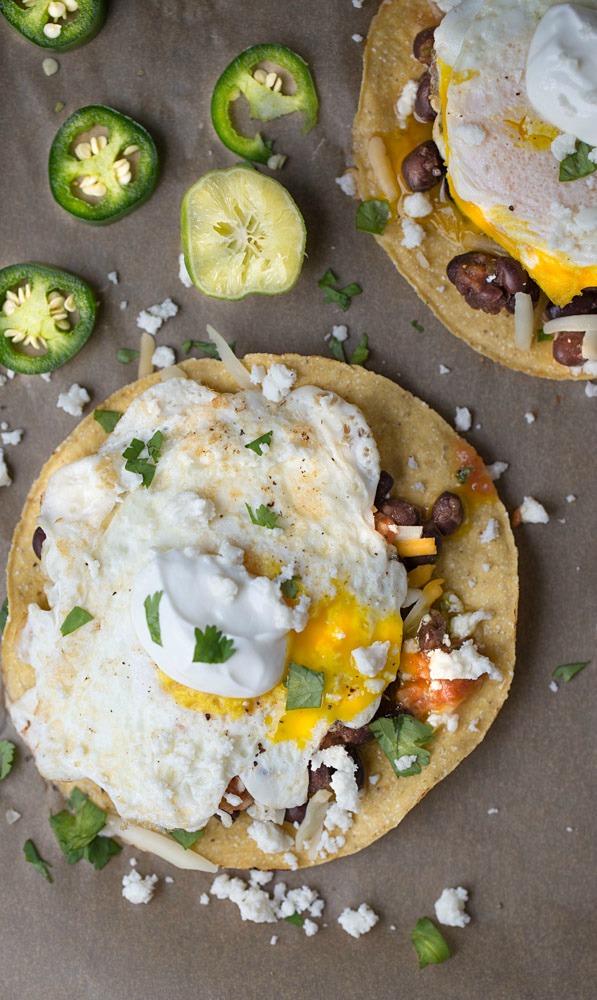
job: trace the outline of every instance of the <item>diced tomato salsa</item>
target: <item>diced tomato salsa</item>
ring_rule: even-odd
[[[402,652],[401,671],[410,678],[405,680],[399,689],[397,697],[398,702],[417,717],[424,720],[429,713],[443,710],[447,708],[453,709],[463,702],[478,685],[479,680],[443,680],[434,682],[433,689],[430,676],[428,655],[424,652]]]
[[[495,486],[489,475],[481,458],[472,446],[460,438],[456,453],[460,469],[470,469],[464,485],[464,490],[469,490],[479,496],[493,496],[496,492]]]

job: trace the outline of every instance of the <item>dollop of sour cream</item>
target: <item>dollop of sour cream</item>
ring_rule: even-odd
[[[216,555],[200,554],[191,549],[156,552],[151,560],[136,576],[131,599],[132,620],[139,641],[163,672],[176,681],[197,691],[233,698],[253,698],[270,691],[282,678],[287,660],[287,638],[290,630],[302,631],[307,621],[307,598],[291,608],[284,602],[279,581],[249,573],[242,563],[243,551],[228,544]],[[199,631],[205,635],[210,626],[217,628],[219,643],[231,640],[222,647],[228,657],[222,662],[209,662],[194,659]],[[149,630],[152,612],[148,611],[148,598],[153,604],[153,629]]]
[[[528,99],[542,118],[565,133],[570,133],[592,146],[597,146],[597,9],[575,4],[559,4],[550,8],[538,23],[529,48],[526,67],[526,87]]]

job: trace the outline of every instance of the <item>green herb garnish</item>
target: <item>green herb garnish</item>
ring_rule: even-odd
[[[263,452],[262,449],[262,445],[270,446],[272,439],[273,431],[269,431],[261,436],[245,445],[245,448],[253,450],[257,455],[262,456]]]
[[[430,758],[430,752],[423,747],[434,737],[434,727],[409,715],[402,714],[393,718],[382,718],[372,721],[369,725],[371,732],[388,758],[396,775],[401,778],[420,773],[423,766],[428,765]],[[406,756],[412,756],[416,758],[406,769],[399,770],[396,762]]]
[[[204,631],[195,627],[195,648],[193,656],[193,662],[222,663],[228,660],[235,651],[233,640],[226,636],[214,625],[207,625]]]
[[[23,846],[23,851],[27,862],[31,863],[34,867],[48,882],[52,883],[52,878],[49,872],[50,863],[43,860],[39,854],[32,840],[28,839]]]
[[[440,964],[451,957],[451,952],[443,936],[429,918],[424,917],[418,920],[411,934],[411,939],[419,959],[419,968],[423,968],[430,964]]]
[[[148,595],[144,602],[144,606],[147,624],[151,640],[158,645],[162,647],[161,633],[159,615],[159,605],[164,591],[158,591],[152,595]]]
[[[344,350],[343,342],[333,335],[328,340],[328,346],[333,357],[338,361],[346,363],[346,358]]]
[[[326,291],[324,302],[338,305],[343,311],[347,311],[351,303],[352,298],[357,295],[362,293],[362,288],[356,283],[352,283],[342,288],[335,288],[332,286],[337,285],[338,280],[334,272],[329,268],[324,275],[318,282],[318,286]]]
[[[591,662],[589,661],[585,661],[583,662],[569,663],[560,665],[554,669],[551,677],[562,680],[567,683],[571,680]]]
[[[457,481],[461,484],[466,484],[470,475],[474,470],[474,466],[469,466],[460,468],[456,473],[456,477]]]
[[[325,676],[323,672],[317,672],[297,663],[290,661],[287,679],[287,688],[286,709],[291,710],[305,708],[319,708],[322,703]]]
[[[111,433],[114,429],[123,414],[115,411],[95,409],[93,415],[95,419],[106,433]]]
[[[139,357],[140,353],[138,350],[120,348],[116,352],[116,357],[119,362],[124,364],[128,364]]]
[[[211,341],[191,340],[185,340],[182,345],[182,350],[185,355],[187,355],[194,349],[202,351],[206,355],[217,360],[221,360],[217,347]],[[234,342],[229,344],[230,349],[235,353],[236,343]]]
[[[107,814],[93,803],[85,794],[75,787],[68,801],[69,809],[50,816],[50,824],[57,841],[69,864],[73,864],[82,859],[88,860],[98,870],[104,867],[110,859],[121,850],[120,845],[111,838],[98,836],[99,832],[105,826]]]
[[[350,358],[349,363],[352,365],[363,365],[369,356],[368,336],[365,332],[359,340],[358,344]]]
[[[8,600],[6,597],[0,608],[0,636],[3,632],[8,618]]]
[[[245,503],[249,515],[253,524],[271,529],[275,528],[280,515],[270,509],[262,504],[254,512],[248,503]]]
[[[571,153],[562,160],[560,164],[559,177],[559,182],[567,182],[582,178],[592,173],[597,170],[597,163],[590,159],[588,155],[592,152],[592,148],[589,144],[577,139],[575,152]]]
[[[12,769],[14,761],[14,757],[16,746],[13,742],[5,739],[0,739],[0,780],[5,779]]]
[[[418,333],[422,333],[424,332],[424,328],[422,324],[418,321],[416,319],[411,321],[411,325]]]
[[[299,588],[297,584],[301,581],[301,577],[297,575],[289,579],[282,582],[281,587],[282,594],[286,597],[293,600],[297,598],[299,592]]]
[[[185,850],[188,850],[204,836],[204,831],[203,829],[192,832],[189,832],[178,828],[169,831],[169,836],[179,843]]]
[[[390,208],[388,202],[384,200],[373,199],[361,203],[357,209],[356,218],[356,229],[362,231],[374,234],[383,234],[390,217]]]
[[[84,609],[76,605],[67,616],[60,627],[60,630],[63,636],[67,636],[93,619],[94,616]]]
[[[555,335],[545,333],[543,328],[539,328],[536,333],[536,338],[537,342],[553,341]]]
[[[163,433],[158,430],[153,435],[151,439],[146,443],[139,439],[133,438],[130,444],[121,455],[126,459],[125,470],[139,474],[142,478],[142,485],[146,488],[150,486],[153,480],[158,462],[161,456],[161,448],[163,441]],[[147,457],[142,457],[142,452],[147,449]]]
[[[304,923],[304,918],[296,912],[288,916],[284,917],[285,921],[291,924],[299,927],[303,927]]]

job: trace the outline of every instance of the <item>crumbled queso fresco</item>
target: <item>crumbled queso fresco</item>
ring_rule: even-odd
[[[143,877],[134,867],[130,872],[124,875],[122,881],[122,894],[125,899],[134,904],[146,904],[150,902],[153,896],[158,879],[158,876],[154,874]]]
[[[173,302],[171,298],[166,298],[162,303],[151,306],[147,310],[143,310],[138,314],[136,322],[138,328],[154,337],[165,321],[175,316],[178,312],[178,306]]]
[[[456,888],[448,888],[444,889],[440,897],[435,903],[435,912],[437,920],[445,926],[462,927],[466,926],[470,921],[470,917],[465,911],[465,905],[468,899],[468,891],[462,887]]]
[[[379,918],[377,914],[369,907],[367,903],[363,903],[355,910],[347,908],[342,912],[338,918],[338,922],[343,929],[347,933],[354,938],[358,938],[369,931],[378,922]]]
[[[67,392],[60,393],[56,405],[69,414],[76,417],[81,416],[85,405],[90,401],[90,396],[87,390],[76,383],[70,386]]]

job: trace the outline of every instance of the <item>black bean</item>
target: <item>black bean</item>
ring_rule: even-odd
[[[42,549],[43,544],[46,538],[46,534],[40,526],[38,526],[33,534],[32,543],[33,550],[38,559],[41,559]]]
[[[494,267],[495,281],[509,296],[505,304],[507,310],[513,314],[515,307],[515,293],[520,292],[529,294],[534,304],[538,302],[540,291],[539,287],[531,278],[519,262],[510,257],[500,256],[496,258]]]
[[[374,502],[376,507],[379,509],[382,503],[387,497],[391,490],[394,482],[393,477],[387,472],[382,470],[380,476],[377,488]]]
[[[315,770],[309,770],[309,780],[308,793],[310,798],[317,790],[326,789],[330,788],[331,782],[331,778],[335,769],[323,764]]]
[[[556,362],[565,366],[574,367],[582,365],[586,359],[583,357],[582,350],[584,332],[562,332],[555,337],[552,345],[553,357]]]
[[[592,314],[597,313],[597,287],[588,287],[576,296],[566,306],[557,306],[551,302],[547,305],[546,312],[547,319],[561,318],[559,317],[581,314]]]
[[[286,809],[285,814],[285,821],[292,823],[302,823],[303,819],[304,819],[307,807],[307,802],[302,805]]]
[[[459,497],[455,494],[448,491],[445,491],[438,497],[433,506],[432,511],[432,520],[437,526],[442,535],[449,535],[455,532],[462,524],[464,513],[462,503]]]
[[[446,633],[446,623],[444,617],[439,611],[432,609],[428,614],[423,617],[417,635],[420,649],[424,651],[429,651],[441,647]]]
[[[357,786],[360,790],[363,787],[365,779],[365,767],[361,755],[356,747],[352,746],[348,746],[346,749],[356,766],[354,774]],[[369,739],[371,738],[371,734],[369,732]]]
[[[449,262],[446,273],[448,278],[464,298],[470,307],[496,316],[505,305],[509,296],[494,279],[494,268],[496,257],[477,251],[470,251],[464,254],[458,255]]]
[[[431,79],[431,74],[427,72],[420,78],[416,95],[414,107],[415,116],[419,121],[429,123],[435,120],[437,114],[430,101],[430,97],[432,84]]]
[[[330,728],[319,745],[321,750],[334,746],[340,745],[344,746],[359,745],[364,743],[372,738],[367,725],[357,728],[350,727],[340,722],[335,722]]]
[[[429,191],[441,180],[445,173],[445,166],[436,145],[431,139],[414,148],[403,160],[401,168],[404,181],[412,191],[417,192]]]
[[[390,518],[396,525],[403,526],[412,526],[420,524],[420,512],[415,506],[404,500],[391,498],[383,502],[380,508],[382,514]]]
[[[434,35],[435,27],[428,27],[419,32],[416,36],[413,43],[413,55],[418,61],[426,65],[430,65],[432,60],[434,47]]]

